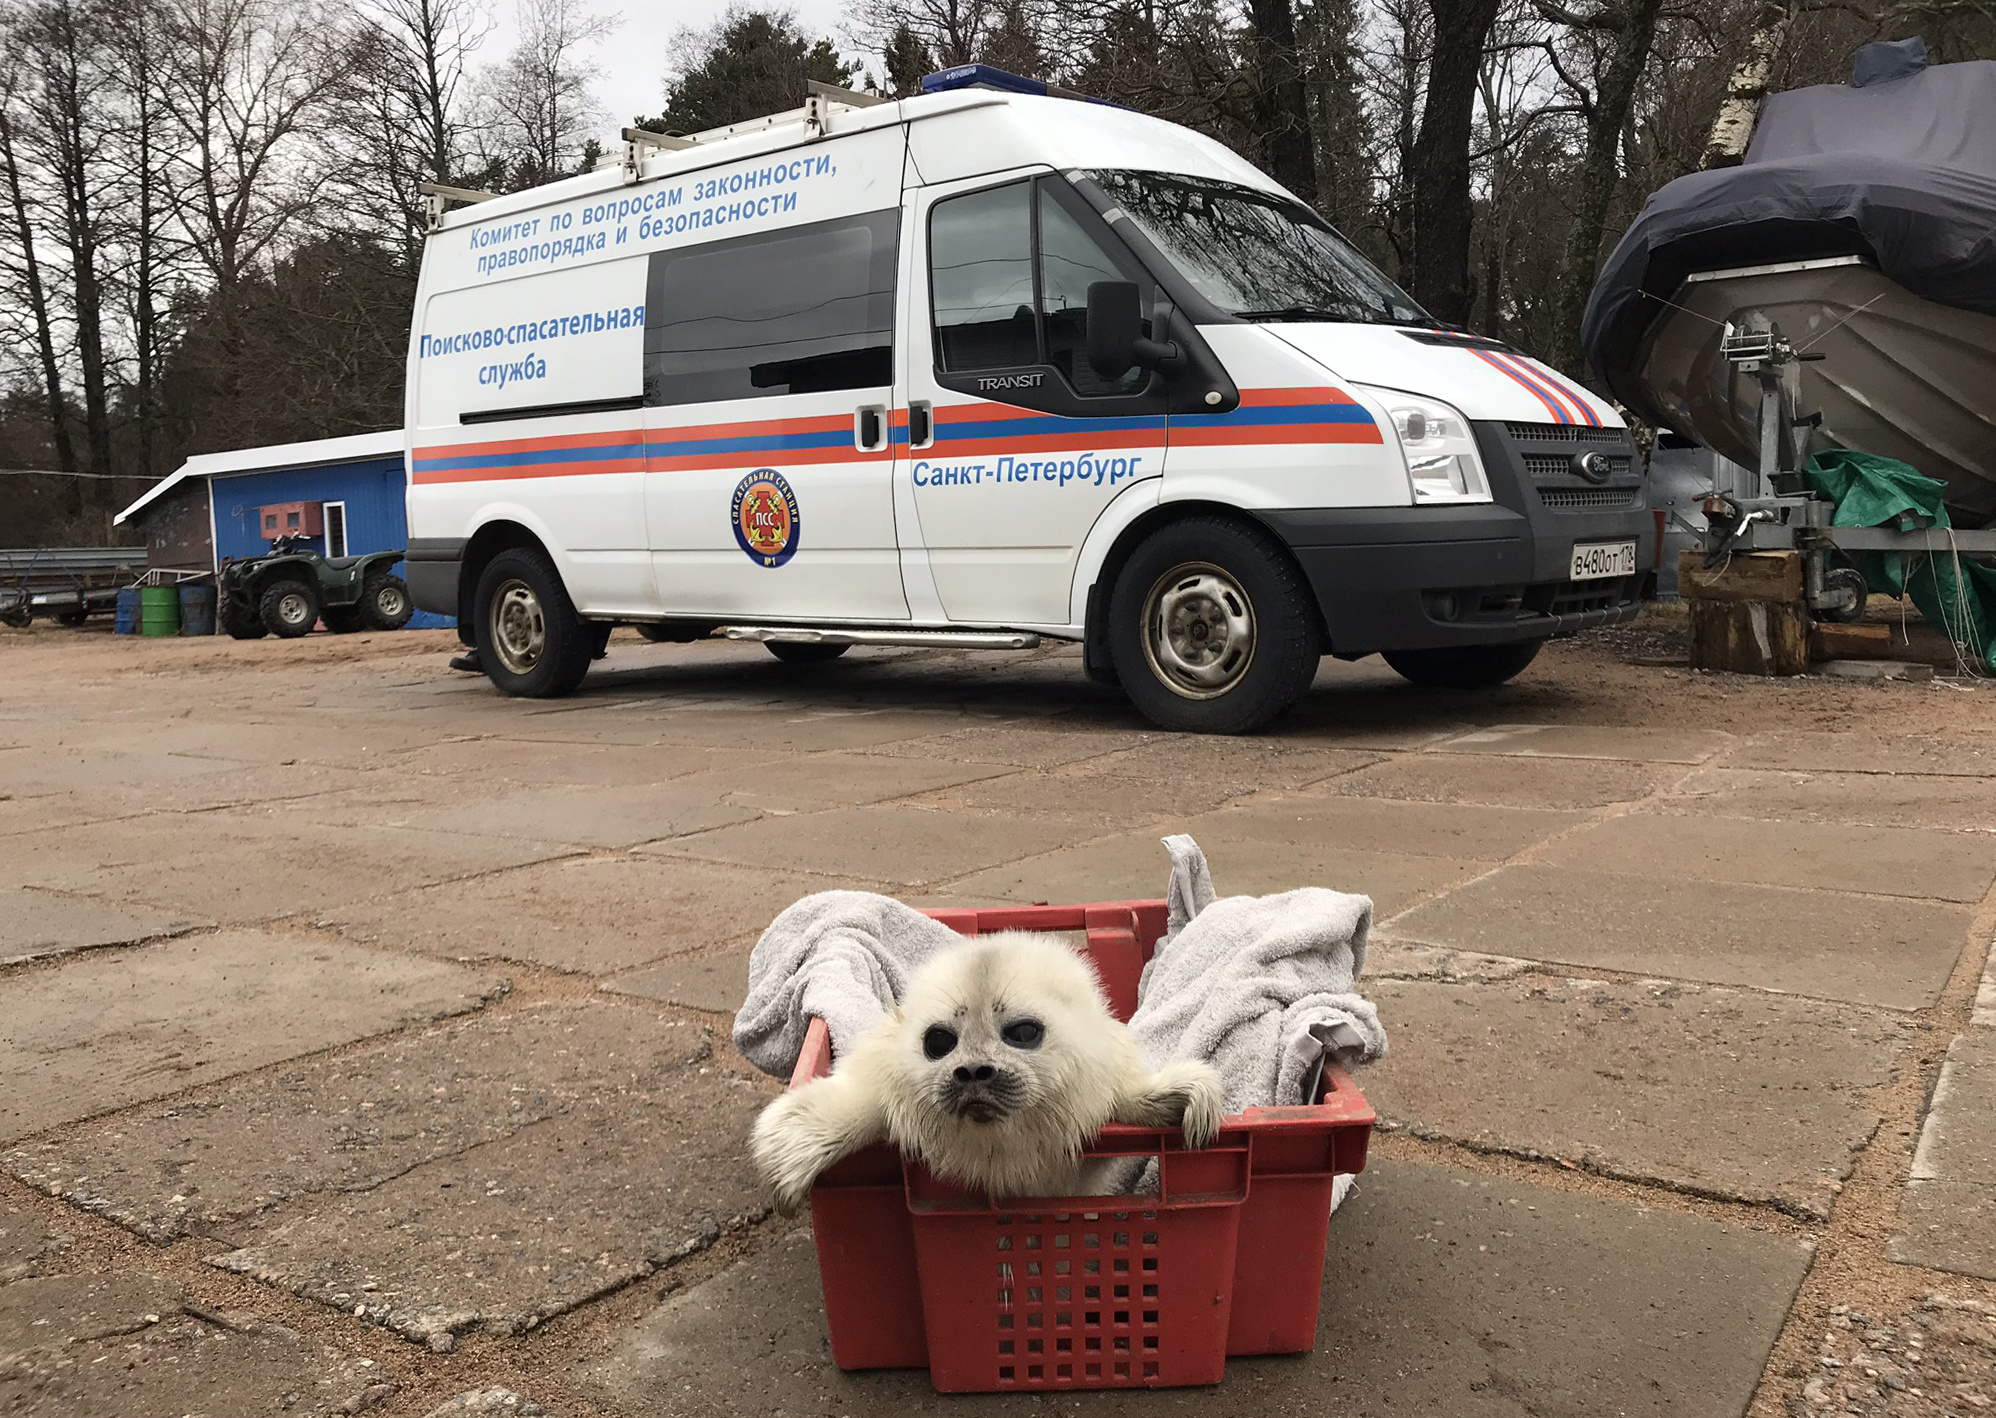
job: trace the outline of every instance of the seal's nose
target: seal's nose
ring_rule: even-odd
[[[960,1082],[989,1082],[995,1075],[995,1069],[989,1065],[979,1065],[974,1068],[961,1065],[954,1069],[954,1077]]]

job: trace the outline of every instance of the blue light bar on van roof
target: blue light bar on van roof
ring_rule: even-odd
[[[969,88],[983,88],[1015,93],[1062,98],[1087,102],[1100,102],[1081,93],[987,65],[974,63],[954,67],[927,75],[921,81],[922,92],[936,93]]]

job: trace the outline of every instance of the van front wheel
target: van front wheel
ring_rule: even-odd
[[[1164,728],[1193,732],[1246,733],[1263,727],[1295,703],[1313,680],[1321,655],[1314,602],[1300,573],[1271,537],[1237,522],[1195,517],[1165,526],[1139,545],[1119,574],[1110,601],[1109,647],[1118,677],[1138,711]]]
[[[585,676],[596,648],[596,638],[578,615],[551,561],[538,549],[514,548],[495,555],[480,577],[476,598],[477,615],[474,632],[481,664],[494,685],[506,694],[523,697],[558,697],[573,691]]]

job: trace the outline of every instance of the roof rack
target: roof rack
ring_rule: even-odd
[[[689,134],[665,134],[631,126],[622,130],[625,150],[622,166],[626,184],[641,180],[643,161],[651,150],[678,151],[763,131],[795,125],[803,128],[806,138],[821,136],[826,130],[826,123],[835,110],[864,108],[891,101],[879,94],[852,90],[811,79],[808,83],[805,103],[797,108]]]
[[[462,188],[426,181],[419,183],[418,191],[426,200],[427,230],[433,233],[440,228],[445,213],[454,205],[464,205],[493,200],[498,194],[476,189]]]

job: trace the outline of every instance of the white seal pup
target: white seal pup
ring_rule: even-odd
[[[785,1093],[761,1113],[752,1136],[755,1161],[786,1216],[802,1206],[816,1177],[833,1163],[884,1137],[940,1177],[1003,1197],[1093,1195],[1114,1161],[1089,1166],[1080,1156],[1083,1146],[1110,1121],[1157,1127],[1181,1125],[1189,1147],[1204,1147],[1218,1132],[1223,1094],[1216,1070],[1202,1062],[1178,1062],[1150,1072],[1125,1025],[1111,1014],[1091,965],[1055,938],[1028,932],[1007,932],[968,940],[933,957],[915,973],[899,1006],[836,1064],[832,1074]]]

